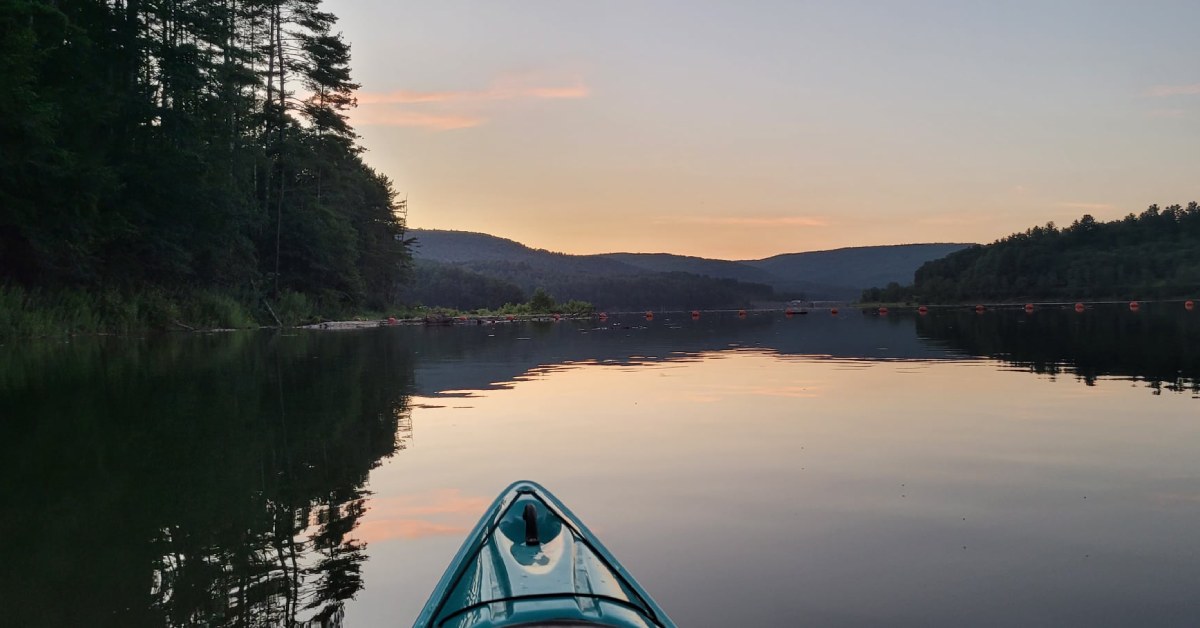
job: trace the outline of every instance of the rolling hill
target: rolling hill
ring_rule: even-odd
[[[917,268],[929,261],[939,259],[957,251],[967,248],[970,244],[948,243],[930,243],[859,247],[778,255],[760,260],[749,260],[742,263],[764,271],[777,278],[771,285],[782,291],[792,287],[815,284],[849,288],[883,286],[891,282],[910,283]],[[852,298],[860,294],[859,289]]]
[[[760,260],[731,261],[660,253],[616,253],[593,255],[571,255],[532,248],[509,239],[473,232],[415,229],[408,233],[416,238],[415,257],[420,264],[446,264],[516,285],[528,292],[540,285],[567,295],[592,301],[603,308],[612,305],[588,296],[590,290],[599,290],[599,283],[609,286],[602,292],[609,297],[622,286],[688,283],[690,295],[703,290],[697,279],[705,277],[720,281],[709,284],[739,298],[763,299],[762,285],[771,287],[774,299],[855,300],[865,288],[892,282],[909,283],[917,267],[970,245],[962,244],[915,244],[850,248],[779,255]],[[664,303],[620,303],[621,305],[654,307]]]

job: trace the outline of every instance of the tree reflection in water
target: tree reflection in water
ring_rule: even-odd
[[[917,319],[917,332],[920,337],[966,354],[996,358],[1032,372],[1052,376],[1071,374],[1087,385],[1094,385],[1099,377],[1115,377],[1143,381],[1158,395],[1163,390],[1200,394],[1200,321],[1200,317],[1185,312],[1180,303],[1155,303],[1143,305],[1136,313],[1123,304],[1093,307],[1079,314],[1069,307],[1038,308],[1031,315],[1017,309],[993,311],[981,316],[965,309],[936,311]]]
[[[32,344],[0,354],[0,470],[4,475],[0,541],[6,565],[0,577],[9,625],[162,625],[251,626],[340,625],[343,603],[363,587],[364,544],[354,539],[354,530],[364,513],[368,472],[405,445],[413,368],[408,353],[394,343],[355,342],[325,334],[236,334],[180,338],[88,340],[73,344]]]

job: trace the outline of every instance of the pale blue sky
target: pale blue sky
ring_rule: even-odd
[[[482,231],[566,252],[660,251],[737,259],[843,246],[928,241],[986,241],[1051,220],[1066,224],[1086,212],[1108,220],[1156,203],[1200,201],[1200,47],[1195,44],[1200,2],[738,2],[598,0],[371,2],[328,1],[353,49],[356,76],[363,86],[355,121],[372,164],[390,176],[409,197],[411,226]]]

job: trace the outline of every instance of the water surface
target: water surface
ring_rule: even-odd
[[[1197,625],[1200,621],[1200,386],[1200,318],[1176,304],[1150,304],[1135,314],[1124,309],[946,312],[925,316],[814,312],[804,316],[658,315],[652,323],[634,316],[599,322],[107,339],[0,346],[0,471],[4,471],[0,582],[5,598],[26,601],[7,612],[16,625],[276,625],[311,620],[355,626],[408,625],[484,505],[512,479],[541,481],[583,517],[680,625],[947,625]]]

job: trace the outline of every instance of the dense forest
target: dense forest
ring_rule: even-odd
[[[1099,222],[1088,214],[1061,230],[1052,223],[1003,238],[987,246],[974,246],[922,265],[916,272],[912,286],[892,285],[865,291],[862,299],[871,302],[960,302],[970,300],[1004,301],[1079,298],[1162,298],[1200,295],[1200,205],[1193,201],[1186,206],[1174,205],[1162,209],[1154,204],[1142,213],[1111,222]]]
[[[564,270],[532,261],[481,261],[456,264],[446,264],[419,259],[415,265],[415,280],[400,293],[407,303],[446,306],[466,310],[482,308],[495,309],[504,305],[524,302],[540,289],[559,302],[574,301],[588,302],[601,309],[710,309],[748,306],[754,302],[773,301],[783,298],[767,285],[681,272],[640,272],[616,274],[580,271],[572,272],[570,265]]]
[[[33,298],[60,290],[105,296],[105,303],[153,292],[175,301],[199,294],[218,295],[257,307],[264,302],[308,302],[332,312],[384,307],[395,302],[409,264],[403,221],[391,181],[366,165],[346,112],[355,105],[349,46],[335,30],[336,16],[320,10],[319,0],[217,0],[146,2],[139,0],[0,0],[0,159],[0,290]]]

